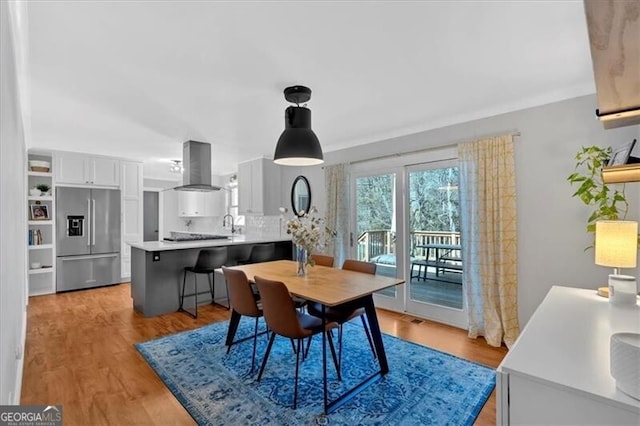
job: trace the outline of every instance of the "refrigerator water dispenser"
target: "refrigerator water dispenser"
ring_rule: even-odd
[[[80,237],[84,236],[84,223],[85,219],[84,216],[67,216],[67,236],[72,237]]]

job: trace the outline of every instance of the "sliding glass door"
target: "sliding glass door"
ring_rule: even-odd
[[[397,228],[396,196],[397,178],[397,173],[390,171],[376,174],[366,173],[354,176],[352,185],[354,197],[354,226],[351,235],[351,245],[356,259],[376,263],[377,267],[376,274],[395,277],[402,276],[402,264],[398,263]],[[390,309],[401,310],[403,305],[403,286],[398,286],[380,291],[375,295],[376,305]]]
[[[458,188],[458,169],[455,161],[440,161],[406,167],[407,179],[406,221],[409,237],[405,243],[407,247],[409,272],[407,276],[408,287],[406,308],[407,312],[461,326],[465,325],[462,273],[464,266],[460,234],[460,210]]]
[[[403,312],[464,328],[467,324],[462,277],[464,262],[461,255],[463,242],[460,237],[460,215],[464,214],[459,207],[457,159],[453,148],[444,148],[406,157],[388,158],[356,165],[351,168],[352,225],[351,230],[351,257],[377,264],[377,273],[405,279],[405,284],[379,292],[374,296],[376,306]]]

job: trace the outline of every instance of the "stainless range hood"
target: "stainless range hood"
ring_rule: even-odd
[[[186,141],[183,145],[183,164],[184,168],[183,179],[183,185],[174,188],[174,190],[185,191],[199,191],[204,192],[221,190],[222,188],[211,184],[211,145],[208,143],[193,141]]]

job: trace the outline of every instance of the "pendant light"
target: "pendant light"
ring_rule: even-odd
[[[317,137],[311,128],[311,112],[308,108],[299,106],[300,104],[308,101],[311,97],[311,90],[304,86],[293,86],[285,88],[284,93],[285,99],[290,102],[297,104],[294,106],[289,106],[285,111],[285,129],[278,140],[274,156],[274,163],[281,165],[296,166],[306,166],[322,164],[324,162],[322,150],[319,141]]]
[[[180,160],[171,160],[170,168],[170,172],[175,173],[181,173],[183,172],[183,168],[182,163]]]

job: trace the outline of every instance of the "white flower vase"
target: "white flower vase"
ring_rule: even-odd
[[[30,195],[33,196],[39,196],[41,195],[41,191],[39,189],[35,188],[31,188],[29,191]]]
[[[297,276],[305,276],[307,273],[307,252],[304,248],[300,246],[296,246]]]

